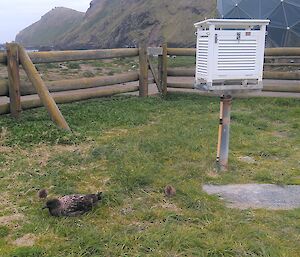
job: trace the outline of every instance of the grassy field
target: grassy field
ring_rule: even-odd
[[[0,187],[0,256],[152,256],[242,256],[297,257],[300,251],[300,210],[282,211],[252,210],[229,210],[217,197],[209,196],[202,192],[201,185],[205,183],[219,184],[255,182],[259,183],[300,184],[300,101],[290,99],[235,99],[233,105],[230,162],[230,172],[218,174],[214,169],[217,136],[219,103],[217,98],[209,98],[191,94],[171,94],[165,99],[154,97],[144,99],[128,96],[122,96],[59,106],[73,130],[71,134],[58,130],[49,119],[44,108],[24,112],[18,122],[7,116],[0,116]],[[48,188],[51,197],[72,193],[83,193],[104,192],[104,201],[89,214],[76,218],[54,218],[40,208],[45,203],[37,198],[37,191],[41,188]],[[164,196],[163,190],[169,183],[177,189],[177,195],[171,199]],[[248,155],[257,161],[252,164],[243,163],[239,158]]]

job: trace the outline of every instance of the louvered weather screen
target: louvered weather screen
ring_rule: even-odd
[[[264,56],[266,27],[269,23],[269,20],[256,20],[210,19],[195,24],[197,31],[197,48],[196,71],[196,88],[204,90],[230,93],[245,90],[262,90],[262,83]]]

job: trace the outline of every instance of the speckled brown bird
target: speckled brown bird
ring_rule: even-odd
[[[43,209],[48,209],[50,214],[57,217],[61,216],[65,216],[72,217],[81,215],[87,212],[92,210],[92,209],[102,198],[102,192],[96,194],[78,195],[79,194],[73,195],[67,195],[60,198],[52,199],[47,201],[45,207],[44,205]]]
[[[172,186],[171,185],[167,185],[164,190],[165,196],[168,197],[172,197],[176,195],[176,189]]]
[[[40,199],[44,199],[47,198],[48,194],[48,191],[45,189],[41,189],[40,191],[39,189],[38,196]]]

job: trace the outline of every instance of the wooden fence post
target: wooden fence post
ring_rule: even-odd
[[[8,43],[6,44],[7,54],[7,66],[9,85],[10,108],[10,113],[14,118],[18,118],[22,110],[21,106],[20,93],[20,83],[19,64],[19,60],[18,45],[15,43]]]
[[[158,55],[158,81],[159,85],[158,86],[161,90],[161,94],[163,94],[162,80],[163,74],[163,69],[162,71],[163,63],[163,55]]]
[[[166,96],[167,94],[167,56],[167,43],[164,43],[162,46],[162,55],[159,55],[158,58],[158,78],[160,85],[161,90],[162,88],[162,92],[163,96]]]
[[[19,46],[19,53],[20,61],[29,79],[35,88],[41,100],[41,101],[46,108],[50,116],[57,126],[61,128],[66,130],[70,130],[70,129],[66,121],[60,111],[49,91],[32,62],[30,58],[25,50],[22,46]]]
[[[144,97],[148,96],[148,66],[147,49],[145,44],[143,42],[139,47],[139,64],[140,68],[139,81],[139,95],[140,97]]]

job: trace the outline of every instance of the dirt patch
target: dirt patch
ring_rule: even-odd
[[[238,185],[226,185],[222,186],[212,185],[204,185],[203,190],[207,193],[211,195],[217,195],[223,200],[225,200],[227,207],[231,208],[246,209],[258,209],[281,210],[288,210],[298,208],[300,208],[300,186],[292,185],[286,186],[282,186],[267,184],[242,184]]]
[[[11,225],[9,224],[16,222],[14,221],[19,221],[24,219],[24,215],[22,214],[12,214],[14,215],[9,215],[0,217],[0,225]]]
[[[215,171],[209,171],[207,174],[208,177],[213,178],[218,178],[219,176],[219,174]]]
[[[155,205],[150,208],[153,209],[160,208],[165,209],[176,212],[177,213],[181,212],[183,210],[176,205],[177,204],[171,203],[168,201],[164,200],[163,202]]]
[[[243,156],[238,158],[239,160],[248,164],[252,164],[256,162],[257,161],[253,158],[249,156]]]
[[[80,68],[83,72],[85,71],[89,71],[95,73],[96,71],[96,67],[94,67],[89,64],[82,64],[81,63]]]
[[[281,131],[277,131],[272,133],[273,135],[274,136],[278,138],[288,138],[289,135],[288,132]]]
[[[10,147],[2,146],[0,144],[0,153],[7,154],[12,152],[13,150],[14,149]],[[0,139],[1,141],[1,136]]]
[[[12,242],[12,244],[13,244],[19,247],[29,247],[34,245],[36,240],[36,236],[32,234],[25,234],[23,237],[19,238]]]

